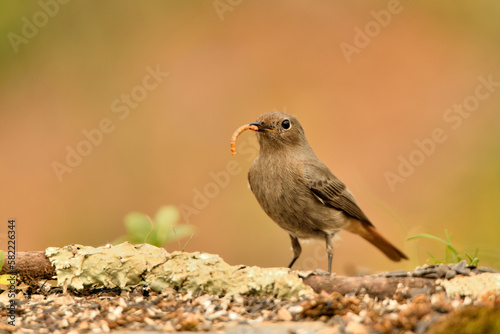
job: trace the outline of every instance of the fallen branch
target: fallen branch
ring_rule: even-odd
[[[350,277],[319,275],[311,275],[304,279],[304,283],[309,286],[316,292],[320,292],[323,290],[329,293],[334,292],[338,292],[344,295],[348,293],[366,293],[373,297],[383,298],[392,297],[397,291],[405,295],[412,292],[413,289],[419,289],[419,291],[431,293],[435,291],[435,281],[431,279],[412,277],[373,277],[369,276],[359,277]],[[9,266],[4,266],[0,272],[0,274],[16,274],[22,277],[35,280],[52,279],[55,275],[55,271],[53,267],[43,251],[33,251],[31,252],[19,252],[16,254],[15,271],[10,270]]]
[[[304,283],[310,286],[317,294],[323,290],[328,293],[337,292],[343,295],[350,293],[366,293],[372,297],[377,297],[380,299],[393,297],[397,293],[407,296],[418,292],[425,293],[431,293],[435,292],[435,279],[411,277],[375,277],[371,276],[355,277],[330,276],[326,275],[311,275],[304,279]]]
[[[0,271],[0,275],[5,274],[12,274],[17,275],[28,278],[37,279],[51,279],[55,275],[55,271],[49,260],[45,255],[45,251],[32,251],[28,252],[17,252],[16,255],[13,271],[8,264],[6,259],[4,266]]]

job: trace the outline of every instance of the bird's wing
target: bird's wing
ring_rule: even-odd
[[[343,211],[346,214],[367,224],[372,225],[370,221],[358,206],[354,197],[346,187],[327,167],[320,162],[313,162],[311,163],[305,163],[303,169],[303,175],[306,186],[310,189],[317,199],[325,205],[335,209]]]

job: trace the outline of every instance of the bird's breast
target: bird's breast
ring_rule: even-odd
[[[260,205],[270,218],[274,220],[279,226],[286,230],[291,234],[300,238],[323,237],[323,231],[326,231],[335,213],[332,209],[328,208],[319,202],[314,196],[310,190],[301,180],[300,170],[298,166],[292,166],[284,164],[266,163],[257,159],[251,166],[248,177],[251,189]]]
[[[302,168],[300,164],[277,163],[276,161],[257,158],[252,165],[248,174],[248,180],[253,193],[262,208],[272,220],[289,233],[299,238],[322,238],[326,235],[341,228],[348,224],[348,219],[342,212],[327,206],[316,198],[312,192],[302,180]]]

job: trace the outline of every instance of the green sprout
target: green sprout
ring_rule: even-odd
[[[128,234],[117,239],[112,243],[116,244],[128,241],[133,244],[148,243],[158,247],[162,247],[176,240],[180,243],[180,239],[190,235],[193,236],[194,226],[187,224],[178,224],[180,216],[179,210],[175,206],[170,205],[159,208],[153,220],[145,213],[136,212],[132,212],[125,216],[124,221],[125,227]]]
[[[426,251],[429,256],[431,261],[435,263],[454,263],[462,261],[463,258],[460,254],[456,247],[452,244],[451,239],[449,232],[445,229],[446,240],[430,234],[420,234],[409,238],[406,240],[412,240],[420,238],[424,238],[434,240],[440,242],[445,245],[445,261],[442,261],[433,256],[430,252]],[[477,247],[472,257],[468,253],[464,252],[465,257],[467,257],[470,266],[476,267],[480,259],[476,257],[478,253],[478,249]]]

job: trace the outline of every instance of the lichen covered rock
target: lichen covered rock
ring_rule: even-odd
[[[302,279],[288,268],[266,268],[239,266],[232,266],[223,261],[218,255],[196,252],[192,253],[180,252],[169,253],[162,249],[148,244],[134,245],[127,242],[116,246],[108,245],[96,248],[78,245],[73,245],[60,248],[52,247],[46,250],[46,255],[56,269],[58,285],[67,288],[79,290],[89,287],[125,288],[142,282],[150,286],[152,290],[159,292],[165,288],[172,288],[180,292],[190,292],[194,294],[206,293],[216,295],[270,295],[282,298],[289,298],[313,293],[311,288],[303,283]]]
[[[148,244],[134,245],[126,242],[116,246],[108,245],[96,248],[88,246],[76,245],[65,246],[61,248],[55,247],[46,248],[45,254],[55,268],[57,277],[58,285],[64,287],[81,290],[85,287],[105,287],[112,288],[117,287],[124,288],[128,285],[134,285],[139,283],[142,279],[145,272],[149,271],[154,267],[166,261],[169,255],[164,249],[158,248]]]

